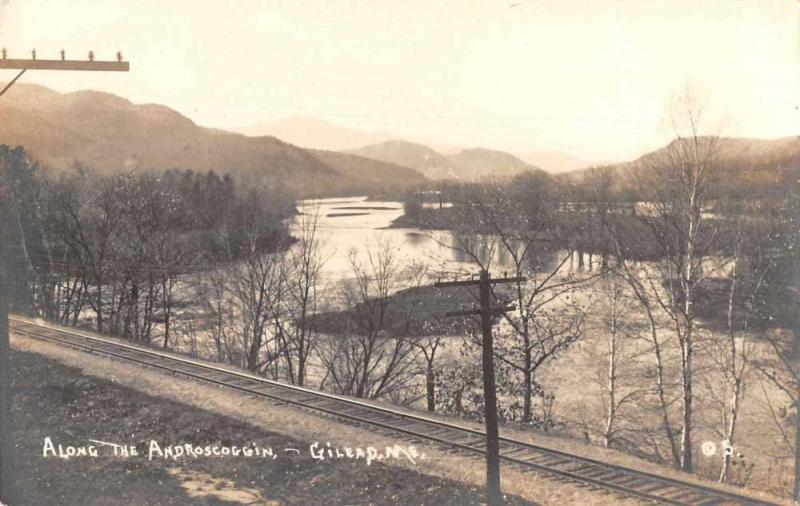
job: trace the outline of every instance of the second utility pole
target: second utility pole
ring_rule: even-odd
[[[499,434],[496,391],[492,326],[492,320],[494,316],[514,309],[513,306],[491,307],[491,284],[522,282],[525,278],[502,278],[492,279],[486,269],[480,271],[479,280],[475,280],[444,282],[437,282],[434,286],[438,288],[479,285],[479,292],[480,308],[464,311],[447,312],[447,316],[481,315],[482,345],[482,358],[485,426],[486,438],[486,494],[490,505],[495,506],[502,504],[502,494],[500,480]]]

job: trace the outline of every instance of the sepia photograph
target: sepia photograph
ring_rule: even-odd
[[[0,506],[325,505],[555,505],[800,505],[800,0],[0,0]]]

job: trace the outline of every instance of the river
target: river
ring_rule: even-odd
[[[361,265],[367,265],[370,254],[383,244],[389,245],[399,266],[408,267],[415,263],[424,262],[430,278],[450,279],[457,275],[462,277],[477,273],[480,267],[465,250],[472,251],[484,264],[491,258],[490,270],[494,276],[513,271],[513,261],[508,251],[498,245],[492,236],[473,234],[458,234],[448,231],[436,231],[413,228],[389,228],[393,221],[403,215],[403,203],[395,201],[375,201],[361,197],[306,200],[298,202],[298,210],[302,213],[318,213],[317,229],[325,261],[322,271],[323,281],[334,284],[353,277],[350,259],[351,251]],[[551,270],[560,257],[555,254],[547,254],[540,260],[541,270]],[[565,264],[565,269],[573,268],[576,261]]]

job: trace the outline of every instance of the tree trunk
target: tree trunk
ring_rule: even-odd
[[[524,359],[524,369],[523,373],[524,377],[524,395],[523,418],[523,423],[527,424],[532,421],[532,401],[533,391],[532,363],[531,352],[530,348],[526,346],[526,351]]]
[[[729,422],[725,432],[725,438],[728,442],[729,445],[733,446],[735,432],[739,409],[741,388],[741,381],[736,379],[731,400],[731,410]],[[728,481],[730,468],[733,455],[723,450],[723,461],[719,479],[720,484]]]
[[[532,398],[533,394],[532,381],[532,373],[529,366],[523,371],[524,379],[524,394],[523,417],[523,423],[527,424],[531,423],[533,417],[532,414]]]
[[[103,316],[102,309],[103,305],[102,296],[102,281],[98,281],[97,286],[97,298],[96,317],[97,329],[98,333],[102,333],[104,329],[103,324]]]
[[[663,425],[670,447],[675,467],[680,467],[680,463],[679,452],[674,439],[671,425],[669,419],[669,415],[664,388],[664,373],[663,362],[656,332],[655,323],[651,316],[650,324],[651,336],[653,340],[656,360],[656,385]]]
[[[84,300],[88,291],[88,284],[83,280],[78,295],[78,300],[73,309],[71,326],[77,326],[79,321],[80,314],[84,305]]]
[[[170,332],[170,316],[169,311],[165,311],[164,330],[164,338],[163,347],[164,349],[168,348],[169,344]]]
[[[683,375],[683,427],[681,441],[681,469],[686,472],[693,472],[693,461],[691,435],[693,420],[693,395],[692,391],[693,375],[693,325],[694,321],[693,294],[694,284],[696,280],[695,257],[696,236],[701,216],[701,205],[698,198],[696,185],[691,190],[689,197],[689,216],[686,240],[685,275],[681,281],[684,295],[684,305],[685,331],[682,345]],[[699,264],[702,267],[702,258]]]
[[[522,334],[524,350],[523,371],[524,394],[523,407],[523,424],[529,424],[532,420],[533,373],[532,354],[532,349],[530,341],[530,336],[529,319],[525,317],[525,314],[522,309],[525,305],[522,293],[521,283],[516,285],[517,293],[517,299],[520,310],[520,317],[522,321]]]
[[[684,351],[683,394],[683,429],[681,435],[681,469],[686,472],[693,472],[693,459],[691,441],[691,433],[693,421],[693,408],[692,404],[693,400],[692,387],[692,354],[693,350],[691,332],[689,329],[685,338]]]
[[[612,319],[612,327],[609,345],[608,391],[608,414],[604,436],[604,447],[611,447],[616,411],[616,364],[616,341],[614,323]]]
[[[171,298],[172,286],[172,280],[168,279],[162,278],[162,296],[163,304],[164,326],[164,338],[163,347],[164,349],[168,348],[169,344],[171,325],[171,316],[172,302]]]
[[[307,359],[307,355],[303,350],[305,346],[305,339],[300,344],[300,349],[298,358],[297,375],[297,385],[301,387],[305,386],[305,372]]]
[[[435,411],[435,375],[432,362],[427,363],[426,380],[427,405],[427,409],[430,413]]]
[[[737,351],[735,338],[734,321],[733,317],[734,313],[734,306],[737,284],[737,278],[736,273],[738,259],[735,257],[733,262],[731,276],[731,284],[728,299],[727,317],[728,335],[730,343],[730,373],[734,382],[733,391],[731,398],[731,411],[728,425],[725,429],[725,438],[729,445],[733,445],[740,401],[740,395],[742,388],[742,381],[736,370]],[[720,484],[728,481],[732,455],[723,450],[723,461],[719,479]]]
[[[253,332],[252,338],[246,359],[247,363],[247,371],[256,372],[258,368],[258,355],[261,348],[261,341],[262,337],[261,334],[262,330],[258,328],[259,323],[256,323],[259,317],[254,317],[252,332]]]
[[[795,423],[796,427],[795,448],[795,458],[794,481],[793,499],[796,504],[800,504],[800,399],[794,402],[796,407]]]

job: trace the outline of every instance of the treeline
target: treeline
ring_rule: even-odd
[[[41,168],[19,147],[0,146],[0,179],[3,185],[3,216],[8,238],[5,250],[9,252],[11,268],[7,280],[14,294],[13,311],[39,314],[54,321],[76,325],[91,313],[95,329],[149,344],[158,337],[168,343],[174,312],[184,302],[178,286],[182,276],[255,253],[264,253],[287,247],[291,243],[287,221],[295,209],[290,196],[244,186],[227,175],[176,170],[160,173],[134,173],[102,176],[80,167],[56,177]]]
[[[522,173],[507,179],[474,183],[445,183],[435,192],[407,194],[404,204],[405,214],[395,225],[491,235],[500,227],[522,240],[537,235],[537,251],[575,250],[579,268],[591,270],[598,264],[606,267],[613,258],[643,261],[662,260],[669,247],[676,254],[686,254],[686,243],[674,234],[688,226],[686,204],[680,197],[681,175],[660,173],[667,170],[664,160],[653,159],[637,166],[638,171],[621,172],[606,168],[590,169],[580,178],[552,176],[542,171]],[[742,189],[731,185],[731,168],[721,166],[709,170],[709,177],[702,181],[703,193],[697,200],[703,204],[692,212],[700,213],[705,229],[697,239],[702,243],[702,256],[717,255],[728,258],[733,252],[734,245],[744,237],[761,249],[760,255],[769,255],[773,265],[768,282],[773,291],[764,305],[770,304],[775,311],[766,317],[788,322],[795,307],[787,307],[786,301],[792,299],[787,288],[798,280],[793,261],[793,245],[798,229],[798,184],[751,186],[745,196]],[[486,207],[503,208],[505,214],[495,224],[485,218]],[[546,230],[534,230],[546,222]],[[782,174],[790,169],[779,169]]]

